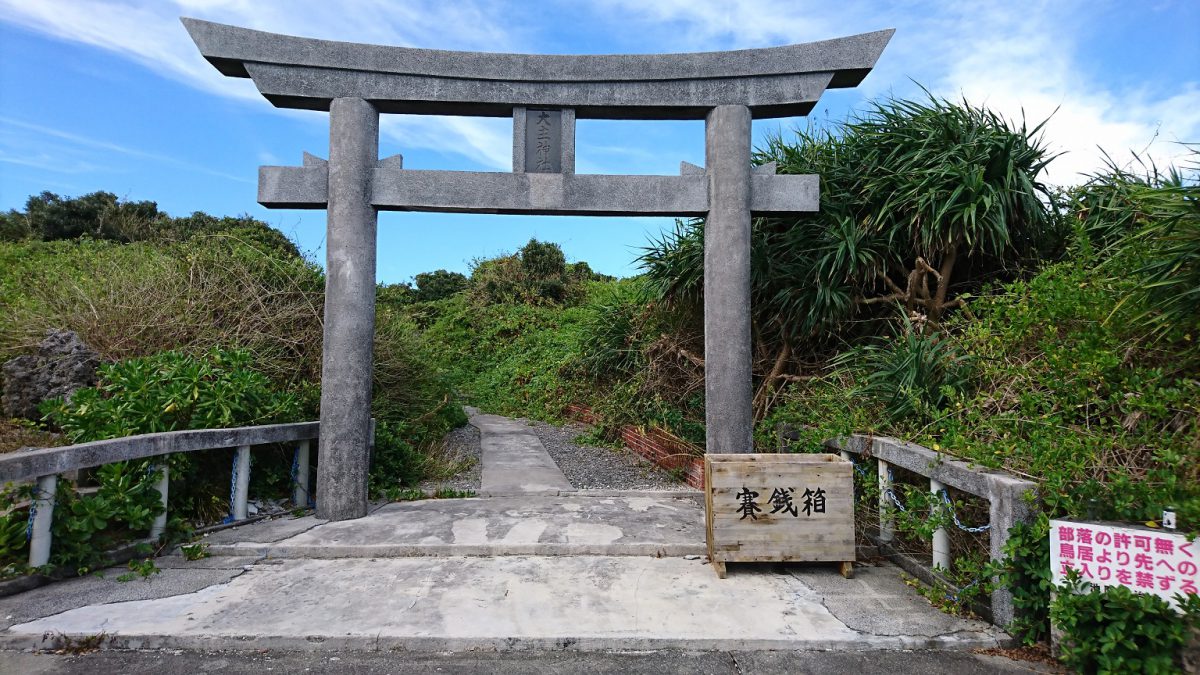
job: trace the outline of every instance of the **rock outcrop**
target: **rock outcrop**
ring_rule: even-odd
[[[39,405],[46,400],[69,397],[78,389],[93,385],[96,380],[96,371],[100,361],[98,354],[87,346],[73,331],[51,330],[40,344],[37,354],[20,356],[10,360],[3,365],[3,390],[0,396],[0,409],[6,417],[16,417],[34,420],[40,419]]]

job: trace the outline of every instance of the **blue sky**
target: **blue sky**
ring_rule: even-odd
[[[918,82],[936,94],[986,105],[1010,117],[1040,121],[1054,113],[1045,134],[1052,147],[1065,154],[1052,165],[1050,181],[1067,185],[1100,166],[1100,147],[1124,162],[1132,149],[1164,164],[1184,154],[1179,142],[1200,142],[1200,0],[931,1],[881,2],[783,0],[543,0],[539,3],[460,0],[0,0],[0,209],[20,208],[28,196],[45,190],[73,196],[104,189],[129,199],[149,199],[176,216],[200,210],[219,215],[250,214],[277,226],[323,263],[324,212],[265,210],[254,202],[259,164],[299,164],[302,151],[328,156],[326,114],[277,110],[259,96],[249,81],[224,78],[200,58],[177,18],[188,16],[301,36],[432,48],[543,53],[677,52],[766,47],[891,28],[898,30],[874,71],[858,89],[828,91],[812,117],[839,121],[870,97],[919,95]],[[531,237],[559,242],[571,260],[585,260],[606,274],[631,275],[637,250],[671,220],[386,213],[380,215],[378,279],[393,283],[439,267],[466,272],[472,259],[514,251]],[[404,153],[406,169],[510,170],[511,120],[384,116],[380,154]],[[676,174],[681,160],[703,165],[703,123],[581,121],[577,132],[580,172]],[[782,128],[785,132],[803,119],[756,121],[755,138]]]

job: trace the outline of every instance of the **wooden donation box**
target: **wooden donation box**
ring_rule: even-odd
[[[853,467],[849,461],[832,454],[788,454],[710,454],[705,457],[706,528],[709,558],[720,578],[725,578],[727,562],[814,561],[839,562],[842,575],[851,578],[855,549]]]

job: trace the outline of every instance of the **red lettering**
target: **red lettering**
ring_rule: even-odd
[[[1155,547],[1155,554],[1173,555],[1174,551],[1174,543],[1171,539],[1156,538],[1154,543]]]

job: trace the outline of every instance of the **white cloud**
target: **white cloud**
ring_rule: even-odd
[[[945,66],[932,72],[934,92],[956,99],[959,95],[976,104],[984,104],[1014,120],[1023,117],[1033,125],[1049,118],[1043,134],[1051,149],[1062,153],[1050,167],[1049,180],[1062,184],[1077,182],[1080,175],[1098,171],[1103,165],[1103,150],[1115,159],[1128,158],[1128,151],[1136,151],[1164,166],[1185,154],[1177,142],[1200,138],[1200,87],[1195,81],[1177,85],[1170,93],[1147,87],[1136,89],[1113,87],[1103,80],[1085,77],[1079,55],[1083,34],[1062,29],[1083,15],[1081,5],[1073,3],[1033,3],[1027,8],[949,11],[953,39],[925,36],[943,52]]]
[[[0,0],[0,13],[8,21],[62,40],[84,43],[120,54],[158,73],[217,94],[263,104],[251,81],[224,77],[201,57],[179,21],[179,16],[191,16],[268,31],[329,39],[491,51],[511,48],[519,31],[499,28],[504,24],[489,6],[460,1],[449,3],[432,1],[397,3],[379,0],[330,3],[320,0],[299,0],[272,3],[259,0],[37,0]],[[408,145],[461,154],[494,169],[511,168],[511,138],[508,131],[500,138],[492,119],[387,116],[383,132]]]
[[[402,149],[408,147],[419,147],[445,152],[456,152],[469,157],[489,168],[497,170],[510,171],[512,167],[512,123],[508,119],[420,116],[401,116],[390,115],[382,117],[380,132],[398,141]]]
[[[811,41],[839,36],[848,32],[867,32],[874,29],[847,29],[836,21],[838,10],[827,3],[809,3],[785,0],[635,0],[597,0],[597,6],[621,16],[623,21],[634,18],[646,26],[647,44],[658,46],[668,43],[671,51],[706,51],[733,48],[746,48]],[[662,30],[666,24],[677,26],[679,30]]]
[[[654,33],[674,49],[707,49],[751,47],[816,40],[892,27],[898,30],[873,73],[858,90],[867,97],[921,95],[913,80],[940,97],[984,104],[1011,120],[1025,119],[1033,125],[1049,117],[1044,136],[1054,150],[1063,153],[1051,166],[1049,180],[1060,183],[1076,183],[1079,175],[1095,171],[1103,166],[1102,148],[1115,158],[1127,158],[1130,150],[1142,152],[1162,166],[1187,154],[1178,143],[1200,141],[1200,78],[1174,84],[1168,92],[1148,86],[1136,89],[1117,87],[1095,76],[1088,79],[1080,53],[1083,42],[1090,39],[1089,15],[1105,6],[1073,0],[1012,0],[1001,3],[962,2],[958,0],[924,0],[882,7],[876,2],[845,0],[836,4],[810,0],[598,0],[604,9],[649,27],[670,25],[674,30]]]
[[[176,17],[188,15],[270,31],[332,39],[490,51],[538,51],[538,30],[560,34],[620,28],[623,44],[647,45],[643,51],[690,51],[756,47],[829,38],[890,27],[898,29],[874,74],[851,96],[919,95],[914,79],[939,96],[985,104],[1009,118],[1039,122],[1057,110],[1046,128],[1046,138],[1063,154],[1052,167],[1054,182],[1069,182],[1101,166],[1101,146],[1116,158],[1149,147],[1148,156],[1163,165],[1184,152],[1175,142],[1200,140],[1200,78],[1171,84],[1171,90],[1149,84],[1136,88],[1111,83],[1084,67],[1082,49],[1096,31],[1089,17],[1117,6],[1070,0],[1012,0],[995,4],[952,0],[917,0],[896,5],[860,0],[831,3],[814,0],[597,0],[588,9],[564,0],[556,14],[596,17],[601,26],[537,19],[520,5],[472,0],[451,2],[370,0],[273,2],[259,0],[0,0],[4,20],[65,40],[89,44],[124,55],[154,71],[225,96],[262,103],[250,82],[222,77],[199,56]],[[511,155],[509,125],[503,120],[387,116],[382,133],[404,145],[460,154],[493,169],[508,169]]]
[[[247,184],[256,184],[246,177],[222,172],[165,155],[145,151],[44,126],[0,116],[0,157],[0,161],[62,173],[75,173],[94,170],[103,166],[106,158],[111,155],[121,155],[154,162]],[[14,128],[25,132],[19,135],[11,133]]]

